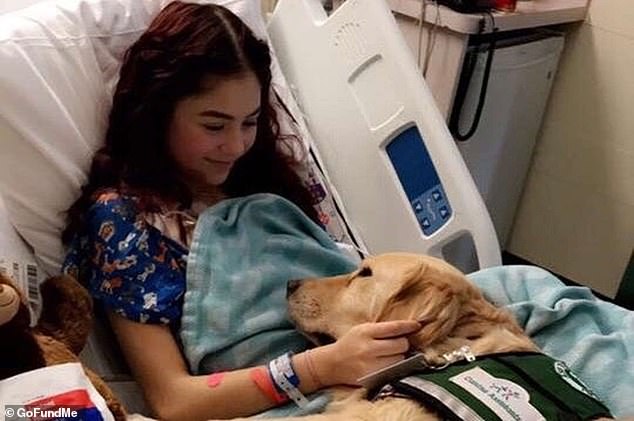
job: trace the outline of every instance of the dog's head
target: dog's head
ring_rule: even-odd
[[[410,337],[411,346],[419,350],[449,339],[448,348],[479,339],[502,327],[505,331],[524,337],[522,331],[509,314],[493,306],[485,300],[479,290],[458,270],[442,260],[428,256],[408,253],[388,253],[364,259],[358,270],[351,273],[334,277],[291,281],[288,287],[289,312],[299,329],[316,342],[322,344],[327,337],[337,339],[358,323],[408,319],[420,321],[422,329]]]

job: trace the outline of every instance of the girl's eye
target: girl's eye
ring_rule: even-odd
[[[224,126],[225,125],[217,124],[219,125],[211,124],[203,124],[203,126],[206,130],[214,132],[217,132],[223,130]]]

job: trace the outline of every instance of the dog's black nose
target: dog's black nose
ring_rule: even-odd
[[[293,292],[297,290],[299,287],[301,283],[301,280],[289,280],[287,284],[287,292],[286,296],[288,297],[293,294]]]

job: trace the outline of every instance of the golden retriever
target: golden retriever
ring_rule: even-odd
[[[405,253],[389,253],[365,259],[358,270],[348,274],[327,278],[292,281],[289,285],[288,298],[289,312],[298,329],[318,343],[324,336],[337,339],[354,326],[366,322],[412,319],[420,321],[423,327],[408,338],[412,348],[422,352],[429,363],[440,366],[446,360],[441,356],[467,345],[475,355],[519,351],[538,351],[537,347],[522,330],[511,314],[490,304],[475,286],[458,270],[442,260],[428,256]],[[410,399],[390,397],[371,402],[365,399],[365,389],[338,387],[333,389],[333,400],[323,414],[284,419],[302,421],[332,420],[337,421],[363,420],[370,421],[425,421],[442,419],[431,410]]]

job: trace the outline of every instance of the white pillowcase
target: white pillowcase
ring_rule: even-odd
[[[128,46],[140,36],[156,13],[171,0],[55,0],[37,4],[22,10],[0,15],[0,194],[4,197],[7,213],[12,224],[32,248],[42,269],[50,275],[58,273],[65,254],[60,236],[65,224],[65,212],[79,195],[80,187],[85,181],[93,153],[103,142],[112,92],[117,80],[121,59]],[[267,37],[259,0],[207,0],[199,3],[217,3],[226,6],[239,16],[261,37]]]

